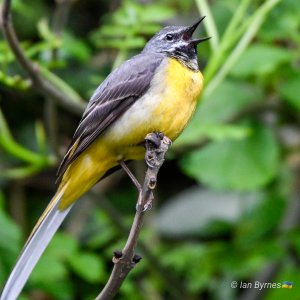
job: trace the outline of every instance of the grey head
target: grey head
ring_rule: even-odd
[[[198,39],[193,39],[192,36],[198,25],[202,22],[205,17],[203,17],[194,24],[190,26],[170,26],[166,27],[161,30],[150,39],[144,48],[143,53],[160,53],[165,55],[176,59],[180,61],[188,67],[193,70],[198,70],[197,51],[197,45],[202,42],[207,40],[211,37],[207,37]]]

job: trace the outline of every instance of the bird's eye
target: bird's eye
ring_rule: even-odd
[[[173,34],[167,34],[166,37],[167,42],[168,41],[172,41],[174,38]]]

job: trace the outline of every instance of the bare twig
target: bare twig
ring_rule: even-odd
[[[32,81],[33,87],[46,97],[50,97],[54,100],[60,105],[73,112],[81,116],[85,105],[83,102],[79,102],[60,90],[54,85],[49,81],[42,77],[41,72],[40,74],[39,66],[27,58],[21,46],[13,26],[11,19],[11,0],[4,0],[2,8],[1,17],[2,28],[5,36],[9,45],[17,60],[21,66],[26,72]]]
[[[140,192],[137,204],[137,209],[133,223],[126,243],[122,251],[115,251],[113,259],[114,267],[110,277],[106,285],[102,291],[97,297],[96,300],[107,300],[112,299],[117,293],[122,283],[128,274],[135,266],[139,261],[142,258],[135,253],[135,249],[143,221],[146,210],[151,206],[153,198],[153,191],[156,185],[158,172],[164,161],[164,157],[171,143],[169,139],[161,134],[157,133],[152,133],[147,135],[145,139],[146,151],[145,160],[148,166],[142,190]]]
[[[142,241],[139,241],[139,248],[143,256],[149,263],[149,264],[153,270],[166,285],[171,295],[173,300],[180,299],[188,299],[188,296],[186,292],[186,289],[179,278],[177,278],[171,270],[167,267],[161,264],[160,260],[158,260],[157,255],[154,254],[148,246],[147,244]],[[98,202],[100,206],[110,218],[113,225],[119,231],[122,236],[128,232],[128,227],[124,220],[124,216],[113,206],[111,202],[102,195],[101,199],[102,200]],[[92,193],[93,203],[95,203],[99,197],[99,193]]]

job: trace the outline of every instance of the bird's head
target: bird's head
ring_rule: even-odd
[[[170,57],[176,58],[181,61],[189,67],[193,69],[197,66],[198,69],[197,58],[197,45],[202,42],[207,40],[211,37],[206,37],[198,39],[193,39],[192,35],[198,26],[203,20],[206,17],[202,17],[201,19],[194,24],[190,26],[170,26],[166,27],[161,30],[150,39],[144,48],[143,52],[162,53]]]

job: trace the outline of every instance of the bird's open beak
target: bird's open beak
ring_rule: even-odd
[[[188,27],[187,28],[185,32],[184,31],[183,39],[190,42],[191,43],[195,45],[199,45],[198,44],[207,40],[211,38],[212,37],[206,37],[198,39],[192,39],[192,36],[194,32],[202,21],[204,20],[205,16],[204,16],[194,24]]]

